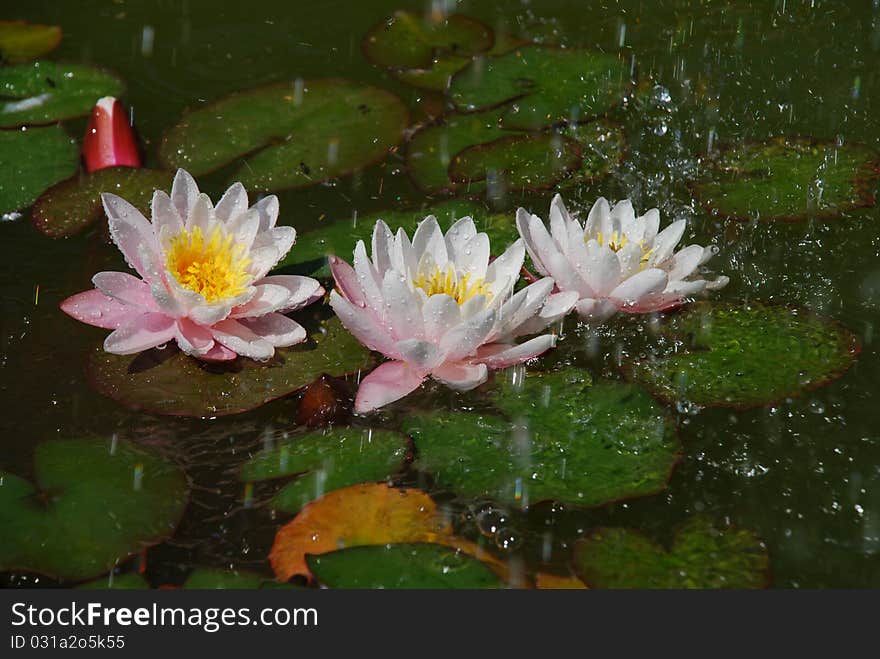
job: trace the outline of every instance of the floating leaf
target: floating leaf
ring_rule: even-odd
[[[77,234],[104,217],[100,194],[104,192],[111,192],[124,198],[148,216],[153,192],[158,189],[167,190],[171,187],[172,174],[159,170],[113,167],[78,176],[62,182],[49,189],[37,200],[32,213],[32,222],[39,231],[52,238],[64,238]]]
[[[124,88],[120,80],[106,71],[82,65],[57,63],[48,61],[38,61],[33,63],[10,66],[0,68],[0,121],[0,127],[11,127],[29,124],[47,124],[60,120],[88,114],[97,100],[104,96],[120,96]]]
[[[91,581],[76,586],[77,589],[86,590],[145,590],[150,589],[150,585],[143,576],[135,572],[130,572],[119,575],[110,575]]]
[[[157,414],[180,416],[209,417],[240,413],[260,406],[302,388],[324,373],[340,376],[369,367],[370,355],[341,325],[335,317],[325,322],[308,343],[288,348],[277,349],[274,357],[263,364],[241,357],[230,363],[210,364],[191,357],[171,347],[155,349],[134,355],[122,356],[106,353],[99,347],[90,356],[87,367],[90,380],[99,391],[128,407]]]
[[[746,306],[700,303],[667,318],[662,331],[677,341],[684,342],[688,349],[638,362],[627,369],[631,376],[651,390],[657,397],[670,404],[686,400],[698,405],[745,408],[763,405],[818,387],[842,375],[852,364],[860,349],[857,339],[847,329],[802,309],[754,304]]]
[[[588,589],[582,580],[574,576],[565,576],[544,572],[540,572],[534,575],[535,589],[552,589],[556,590],[577,589]]]
[[[464,497],[488,497],[498,501],[524,507],[539,500],[554,500],[580,506],[596,506],[621,499],[652,494],[664,488],[679,456],[679,443],[673,426],[656,403],[640,388],[607,380],[592,385],[586,372],[571,368],[554,373],[530,373],[520,391],[504,384],[493,400],[514,422],[490,414],[437,412],[408,416],[403,427],[414,439],[417,455],[414,466],[433,475],[438,484]]]
[[[486,51],[492,47],[494,39],[491,28],[472,18],[456,14],[438,17],[433,15],[425,16],[399,10],[393,17],[374,26],[364,38],[363,49],[366,56],[373,64],[388,69],[402,81],[418,87],[436,90],[445,90],[452,75],[466,66],[473,55]]]
[[[167,132],[160,147],[159,158],[169,169],[184,168],[196,176],[207,173],[244,157],[244,163],[233,175],[250,190],[275,190],[306,186],[344,175],[381,159],[398,143],[408,123],[408,112],[400,100],[387,91],[341,79],[326,79],[276,84],[228,96],[212,104],[188,113],[180,123]]]
[[[279,490],[270,503],[272,508],[291,513],[297,513],[303,506],[326,492],[361,483],[387,481],[402,468],[408,453],[408,444],[405,437],[396,432],[361,428],[335,428],[322,432],[313,432],[297,436],[270,450],[260,452],[241,467],[239,478],[248,482],[269,480],[292,476],[297,478]]]
[[[30,571],[58,578],[83,580],[109,571],[119,562],[168,536],[174,529],[184,510],[188,493],[186,479],[182,471],[153,453],[125,442],[86,439],[82,440],[51,440],[39,444],[35,451],[34,484],[8,472],[0,472],[0,526],[3,530],[3,541],[0,545],[0,569]]]
[[[516,100],[513,104],[501,110],[501,125],[507,129],[535,130],[566,122],[576,122],[602,115],[622,99],[629,84],[629,68],[615,56],[583,50],[532,45],[519,48],[500,56],[476,60],[452,79],[449,93],[458,109],[468,112],[492,108]]]
[[[360,484],[330,492],[304,507],[294,519],[279,530],[270,554],[270,561],[277,578],[285,582],[295,575],[311,575],[305,559],[306,554],[317,555],[343,548],[365,545],[383,545],[391,543],[403,543],[440,542],[451,535],[451,525],[439,512],[436,505],[429,496],[420,490],[392,488],[384,484]]]
[[[574,565],[582,579],[593,588],[712,589],[724,588],[729,589],[762,588],[769,583],[769,560],[763,543],[749,531],[731,528],[717,529],[706,519],[697,516],[679,530],[669,551],[637,532],[621,528],[601,528],[575,544]]]
[[[353,547],[307,557],[308,566],[320,584],[332,588],[377,589],[470,589],[503,588],[504,584],[486,564],[464,553],[443,545],[424,543],[401,543],[395,544]]]
[[[279,583],[272,579],[263,575],[252,572],[211,568],[197,568],[190,573],[181,589],[190,590],[219,590],[228,589],[232,590],[255,589],[277,589],[296,588],[290,584]]]
[[[428,215],[435,215],[445,231],[456,220],[465,216],[473,217],[479,231],[487,232],[494,251],[499,254],[518,237],[513,216],[509,213],[489,215],[485,207],[480,204],[463,200],[454,200],[421,209],[382,211],[358,218],[355,223],[350,219],[337,221],[312,231],[305,232],[291,251],[276,268],[294,268],[303,273],[319,272],[327,256],[336,255],[350,261],[357,241],[362,239],[369,246],[376,221],[381,219],[395,232],[402,227],[411,237],[418,224]]]
[[[79,161],[79,152],[76,142],[67,135],[61,126],[37,127],[21,130],[0,130],[0,215],[30,206],[45,189],[76,173]]]
[[[15,64],[29,61],[45,55],[55,49],[61,41],[62,32],[60,27],[28,23],[24,21],[0,21],[0,62]]]
[[[561,179],[579,168],[581,164],[581,149],[576,141],[555,134],[545,133],[534,135],[513,135],[490,142],[469,147],[459,152],[450,163],[448,176],[454,183],[465,184],[495,176],[502,178],[507,188],[536,190],[551,188]]]
[[[505,109],[477,113],[449,115],[417,131],[412,137],[407,147],[406,158],[407,167],[415,184],[426,193],[453,193],[482,194],[486,188],[483,178],[488,167],[483,168],[478,180],[462,176],[463,172],[455,172],[457,158],[464,153],[476,151],[476,155],[485,155],[487,148],[492,156],[494,170],[524,169],[530,178],[517,184],[533,189],[547,188],[560,178],[559,173],[546,166],[546,151],[537,154],[537,162],[532,162],[536,157],[533,149],[546,139],[551,146],[555,143],[569,145],[567,157],[563,159],[568,169],[578,170],[572,178],[574,182],[594,179],[605,174],[621,160],[625,147],[622,130],[617,126],[604,121],[576,126],[569,126],[559,135],[553,132],[536,134],[507,130],[498,125]],[[572,143],[577,145],[578,162],[574,162]],[[493,149],[488,145],[502,145],[504,150]]]
[[[706,207],[732,219],[790,220],[834,217],[845,211],[875,204],[875,193],[880,177],[880,155],[870,147],[855,143],[839,144],[794,137],[778,137],[765,142],[736,144],[722,149],[720,155],[710,163],[713,180],[696,183],[693,189]]]

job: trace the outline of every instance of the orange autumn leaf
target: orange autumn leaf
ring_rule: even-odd
[[[539,572],[534,575],[535,589],[588,589],[583,581],[574,576],[565,576],[542,572]]]

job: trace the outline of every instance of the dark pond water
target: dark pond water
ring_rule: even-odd
[[[517,366],[471,394],[454,394],[434,383],[386,411],[352,419],[342,413],[334,427],[353,425],[361,435],[407,429],[417,414],[450,412],[446,452],[431,453],[414,432],[416,465],[388,467],[392,481],[428,491],[451,518],[457,537],[476,542],[511,569],[514,582],[540,573],[579,574],[595,585],[762,585],[768,578],[773,587],[880,587],[880,357],[873,337],[880,312],[880,211],[870,202],[878,180],[869,174],[858,209],[846,205],[822,213],[822,193],[833,194],[837,151],[848,157],[852,145],[880,148],[880,4],[797,0],[763,2],[3,2],[0,17],[63,27],[63,41],[48,58],[112,69],[126,83],[121,97],[131,110],[150,167],[157,167],[162,134],[193,109],[234,92],[278,81],[339,77],[391,91],[410,109],[412,127],[437,116],[445,106],[441,93],[414,88],[369,62],[361,41],[373,26],[400,10],[451,10],[483,21],[497,33],[619,57],[633,82],[607,117],[625,137],[625,152],[608,173],[564,188],[568,208],[585,212],[597,197],[630,198],[640,212],[659,207],[664,225],[674,219],[688,219],[684,243],[717,244],[712,270],[731,277],[714,302],[741,306],[752,301],[815,312],[849,331],[862,348],[856,362],[839,379],[802,372],[795,388],[746,408],[700,404],[697,396],[669,396],[657,403],[632,384],[628,365],[674,347],[659,331],[670,319],[620,316],[595,329],[567,318],[557,349],[527,368],[519,406],[567,396],[565,408],[547,407],[573,425],[544,430],[577,465],[591,465],[587,442],[626,442],[618,417],[645,414],[671,435],[662,477],[627,473],[646,467],[637,458],[594,473],[568,476],[562,503],[476,494],[473,474],[494,474],[521,494],[531,478],[540,482],[553,467],[530,447],[501,441],[492,454],[485,425],[455,426],[455,418],[491,412],[493,387],[516,387],[525,370]],[[57,309],[62,299],[89,287],[92,274],[126,267],[117,251],[95,227],[68,239],[50,240],[23,216],[0,223],[0,468],[27,480],[41,480],[35,457],[46,442],[103,441],[150,453],[133,459],[135,472],[185,474],[185,485],[169,476],[165,498],[157,495],[149,512],[132,505],[117,526],[127,531],[119,538],[81,511],[116,511],[125,491],[111,488],[87,450],[54,457],[62,465],[40,495],[3,500],[2,581],[11,586],[71,585],[88,578],[108,580],[106,568],[39,567],[65,563],[65,552],[93,556],[94,544],[119,547],[115,577],[138,572],[150,585],[183,584],[195,569],[274,576],[268,559],[277,532],[294,514],[270,503],[289,478],[248,484],[239,471],[253,456],[304,435],[299,392],[245,413],[201,420],[134,412],[91,386],[83,367],[107,332],[75,323]],[[299,248],[309,243],[308,231],[382,211],[427,207],[437,201],[414,185],[403,146],[353,175],[280,192],[281,223],[297,226]],[[722,177],[743,162],[710,170],[714,158],[741,144],[762,143],[777,136],[811,138],[819,143],[805,148],[832,154],[807,167],[806,184],[794,187],[793,172],[757,162],[781,187],[769,191],[758,184],[724,193],[765,210],[768,197],[791,195],[795,218],[748,211],[743,218],[706,202],[696,183],[712,176]],[[749,377],[757,369],[756,382],[789,368],[822,337],[808,333],[776,350],[773,325],[761,320],[735,337],[742,360],[713,373],[718,384]],[[529,191],[526,184],[493,191],[485,211],[511,217],[519,205],[545,217],[554,188]],[[540,370],[566,369],[593,379],[593,387],[630,387],[596,413],[596,395],[559,382],[529,390]],[[326,450],[307,489],[316,495],[331,489],[347,458]],[[718,530],[674,556],[630,534],[639,533],[668,550],[682,526],[707,524]],[[215,201],[236,169],[234,164],[197,178]],[[129,539],[151,524],[165,530],[158,544]],[[628,528],[627,545],[605,557],[612,530]],[[470,455],[466,485],[443,479]],[[64,121],[65,130],[79,139],[85,117]],[[311,330],[330,308],[298,316]],[[374,522],[374,542],[394,541],[383,536],[385,521]],[[537,82],[550,87],[563,83],[545,71]],[[521,450],[512,463],[497,458],[516,445]],[[341,380],[349,397],[359,374]]]

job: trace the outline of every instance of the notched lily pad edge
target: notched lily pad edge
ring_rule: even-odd
[[[870,177],[863,173],[859,176],[860,170],[852,180],[859,199],[855,203],[803,214],[762,216],[757,220],[762,223],[771,222],[795,223],[811,219],[825,220],[838,218],[842,213],[863,208],[870,208],[876,206],[877,195],[876,191],[880,183],[880,152],[869,145],[861,142],[847,142],[846,145],[864,148],[874,153],[874,159],[867,161],[865,165],[874,175],[873,188]],[[749,140],[739,144],[725,143],[718,146],[716,153],[701,152],[698,156],[698,161],[706,163],[704,175],[709,176],[714,169],[712,164],[719,156],[743,145],[764,145],[775,140],[807,142],[810,146],[836,146],[834,141],[796,134],[770,136],[764,140]],[[705,212],[720,219],[746,223],[754,220],[754,216],[723,212],[714,206],[709,199],[700,192],[703,185],[714,182],[710,177],[695,181],[686,182],[687,188],[698,201]]]
[[[789,399],[799,398],[805,394],[819,389],[841,378],[853,367],[862,350],[862,346],[856,335],[839,321],[815,312],[805,307],[790,304],[768,303],[757,300],[743,302],[749,306],[755,306],[785,308],[802,316],[811,317],[834,329],[841,337],[847,337],[849,345],[847,353],[850,357],[849,363],[841,369],[835,370],[826,377],[802,387],[799,391],[760,403],[737,403],[726,401],[698,404],[702,408],[716,408],[742,411],[775,405]],[[635,376],[635,370],[638,365],[652,361],[648,359],[640,359],[620,366],[619,371],[628,382],[641,386],[647,391],[660,403],[669,407],[675,406],[681,399],[668,396],[661,387],[657,387],[646,380],[641,380]],[[661,313],[666,318],[684,314],[701,304],[723,307],[739,307],[734,303],[723,303],[700,302],[686,305]],[[669,331],[663,328],[664,333]]]
[[[365,170],[382,162],[397,148],[404,142],[412,117],[412,111],[398,96],[389,90],[370,84],[359,83],[350,79],[339,77],[325,77],[306,80],[306,85],[310,82],[339,82],[360,84],[395,100],[400,106],[404,114],[402,127],[398,140],[382,154],[364,162],[353,168],[347,169],[334,176],[310,179],[308,182],[280,187],[273,187],[269,192],[273,193],[289,190],[296,190],[340,179],[356,172]],[[180,167],[169,162],[165,155],[167,142],[171,131],[186,122],[192,113],[210,109],[229,99],[248,95],[261,90],[289,85],[290,81],[283,80],[224,95],[204,105],[186,107],[176,124],[165,129],[159,141],[156,151],[156,158],[160,169],[174,171]],[[273,145],[273,141],[240,154],[227,162],[199,172],[198,176],[207,176],[237,164],[251,156],[261,152]],[[265,192],[254,188],[253,193]],[[234,176],[229,182],[235,182]]]

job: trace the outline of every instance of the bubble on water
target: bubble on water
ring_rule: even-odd
[[[487,537],[494,537],[497,532],[508,520],[508,516],[505,510],[491,505],[487,505],[475,512],[475,520],[477,527],[481,534]]]
[[[522,543],[521,536],[518,530],[511,527],[501,527],[495,532],[494,541],[498,548],[507,551],[512,551],[518,548]]]

